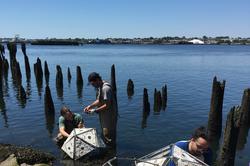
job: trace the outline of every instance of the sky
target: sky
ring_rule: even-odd
[[[0,4],[0,38],[7,37],[14,37],[17,33],[23,38],[102,38],[118,38],[153,37],[176,36],[196,37],[209,36],[213,37],[218,36],[245,37],[250,37],[250,0],[2,0]]]

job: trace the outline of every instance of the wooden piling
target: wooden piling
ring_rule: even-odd
[[[56,78],[56,84],[57,94],[59,98],[62,98],[63,96],[63,76],[61,68],[58,64],[56,67],[57,71]]]
[[[22,42],[21,47],[24,57],[25,64],[26,76],[27,80],[30,80],[31,74],[30,66],[28,57],[26,53],[26,46],[24,42],[23,44]]]
[[[148,97],[148,90],[145,88],[144,87],[143,94],[143,112],[145,112],[149,114],[150,110],[150,105]]]
[[[44,73],[47,86],[49,83],[49,78],[50,74],[48,66],[47,61],[45,61],[44,66]]]
[[[76,80],[77,85],[83,85],[83,80],[80,66],[77,66],[77,82]]]
[[[218,82],[216,77],[214,77],[213,82],[211,100],[210,109],[208,123],[208,132],[209,140],[211,140],[219,138],[221,134],[222,126],[222,113],[223,101],[225,84],[225,80],[224,79],[222,83]]]
[[[20,67],[19,62],[16,62],[15,67],[15,74],[17,75],[15,75],[17,82],[18,85],[21,85],[22,83],[22,76]]]
[[[42,64],[40,59],[38,56],[37,61],[34,65],[34,72],[37,79],[42,80],[43,76]]]
[[[46,111],[54,113],[55,111],[54,103],[51,95],[50,87],[47,85],[46,85],[44,97],[44,106]]]
[[[134,92],[134,84],[132,80],[130,79],[129,78],[127,85],[127,93],[128,97],[129,97],[133,96]]]
[[[0,55],[2,55],[2,57],[5,53],[5,49],[4,45],[0,44]]]
[[[166,110],[167,104],[167,85],[165,84],[162,88],[162,109],[165,110]]]
[[[245,145],[247,142],[249,128],[250,114],[250,88],[246,89],[245,88],[242,98],[240,113],[240,117],[241,115],[240,121],[237,121],[237,125],[239,128],[239,132],[237,145],[237,149],[239,150],[243,150]]]
[[[71,78],[72,78],[69,66],[67,72],[68,83],[70,84],[71,82]]]
[[[111,68],[111,83],[112,89],[116,94],[117,90],[116,85],[116,80],[115,69],[115,65],[113,64]]]
[[[146,128],[147,124],[147,117],[149,116],[150,112],[150,105],[148,97],[148,93],[146,88],[144,88],[143,93],[143,110],[142,119],[141,126],[142,128]]]
[[[237,107],[233,107],[228,114],[227,118],[226,125],[224,132],[224,137],[222,147],[220,151],[219,158],[217,161],[217,164],[221,166],[234,166],[235,155],[236,151],[236,146],[238,137],[239,129],[236,124],[236,119],[240,118],[238,117],[237,116],[239,111],[240,113],[240,108],[238,105]]]
[[[154,93],[154,112],[159,112],[161,110],[162,106],[162,101],[161,92],[159,91],[155,88]]]

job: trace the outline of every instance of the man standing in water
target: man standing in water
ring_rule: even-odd
[[[102,80],[101,76],[97,73],[95,72],[91,72],[88,77],[88,81],[97,91],[97,96],[95,101],[91,104],[84,108],[84,111],[88,113],[95,112],[99,114],[100,124],[101,126],[103,139],[106,144],[110,146],[115,147],[116,143],[116,135],[117,115],[117,111],[116,100],[111,85],[107,82]]]

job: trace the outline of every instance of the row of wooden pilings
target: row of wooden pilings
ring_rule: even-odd
[[[224,134],[223,142],[216,162],[220,165],[234,165],[235,152],[237,147],[240,148],[244,147],[245,140],[246,140],[250,124],[250,89],[246,89],[243,94],[241,106],[236,106],[232,107],[228,114]],[[208,130],[209,140],[211,144],[218,144],[221,135],[222,127],[222,115],[225,81],[219,82],[216,77],[214,77],[212,91],[210,109],[207,128]],[[0,77],[1,78],[0,85],[0,95],[2,95],[2,81],[8,77],[8,73],[9,65],[11,70],[13,82],[16,86],[18,90],[18,98],[25,103],[26,101],[26,93],[22,85],[22,76],[19,63],[16,58],[16,54],[17,48],[15,43],[8,43],[7,46],[10,55],[10,66],[8,60],[4,57],[5,52],[4,46],[0,45],[0,70],[1,68]],[[55,109],[49,86],[49,78],[50,74],[47,61],[44,62],[44,73],[46,84],[44,97],[45,111],[46,117],[48,124],[54,124]],[[154,102],[153,106],[154,112],[158,112],[162,109],[165,110],[167,106],[167,85],[163,85],[162,91],[154,90]],[[37,57],[37,61],[34,65],[34,71],[39,93],[41,89],[43,82],[43,73],[41,60]],[[145,125],[145,121],[150,112],[150,106],[148,94],[148,90],[144,87],[143,92],[143,117],[142,126]],[[56,77],[56,86],[58,97],[63,97],[63,76],[61,67],[57,64],[56,69],[57,70]],[[22,44],[21,47],[24,57],[25,66],[27,82],[31,79],[31,74],[28,56],[27,57],[25,44]],[[80,95],[83,87],[83,80],[80,66],[77,66],[76,70],[77,72],[76,76],[78,91],[78,95]],[[111,71],[111,84],[115,93],[116,102],[117,100],[116,92],[117,94],[115,71],[115,66],[112,64]],[[134,94],[134,82],[129,78],[127,85],[127,94],[130,99]],[[69,67],[67,73],[68,82],[70,83],[72,76]],[[0,105],[4,105],[3,96],[0,96]],[[49,130],[53,129],[52,125],[47,125]]]

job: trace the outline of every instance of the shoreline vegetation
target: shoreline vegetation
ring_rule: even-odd
[[[6,43],[10,42],[23,43],[34,45],[76,45],[74,46],[89,44],[138,44],[138,45],[142,44],[147,44],[151,45],[158,44],[167,45],[171,45],[182,44],[180,45],[189,44],[196,44],[217,45],[250,45],[250,37],[246,38],[236,37],[238,38],[233,38],[228,36],[210,37],[204,36],[200,38],[195,37],[189,38],[184,37],[186,36],[180,37],[168,37],[156,38],[152,37],[146,38],[112,38],[100,39],[98,38],[94,39],[76,38],[60,39],[56,38],[36,39],[28,39],[20,38],[17,36],[13,38],[0,38],[0,43]]]

